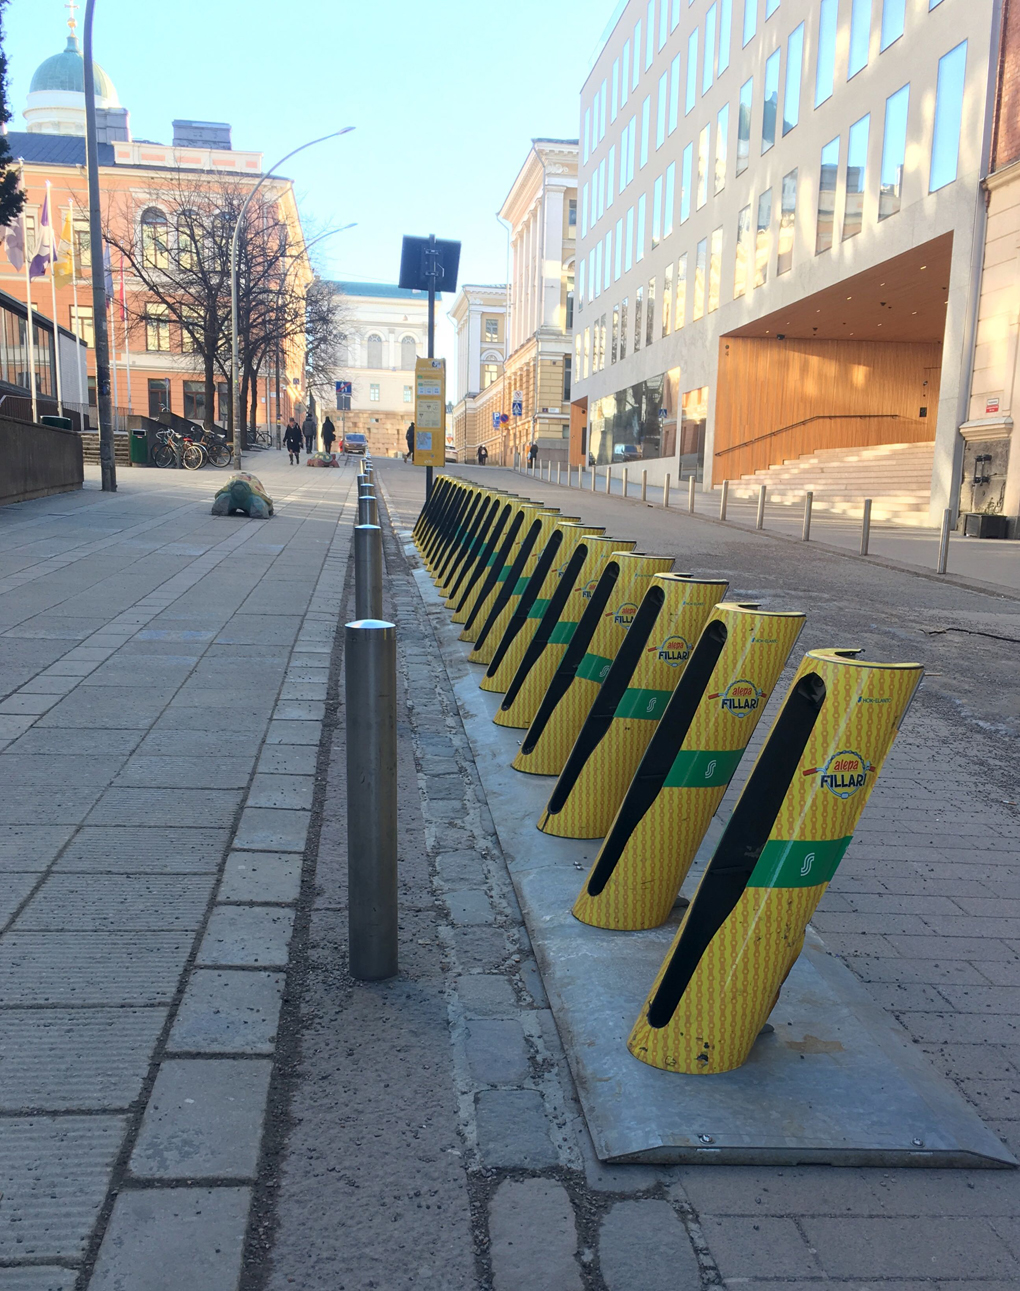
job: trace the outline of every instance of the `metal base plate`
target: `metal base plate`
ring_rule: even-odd
[[[626,1039],[672,939],[679,916],[658,930],[620,933],[585,926],[573,918],[570,909],[600,844],[545,836],[535,826],[555,779],[522,775],[509,767],[523,733],[498,727],[491,721],[502,697],[478,689],[483,669],[466,661],[470,646],[460,642],[426,573],[418,569],[416,579],[434,621],[495,826],[512,877],[597,1154],[605,1162],[874,1166],[1006,1167],[1018,1164],[949,1082],[933,1071],[896,1022],[874,1003],[850,971],[809,928],[804,951],[787,980],[770,1020],[775,1032],[760,1036],[743,1068],[723,1075],[693,1076],[658,1071],[631,1057]],[[683,892],[690,897],[723,826],[715,820]]]

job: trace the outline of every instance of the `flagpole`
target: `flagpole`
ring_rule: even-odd
[[[51,182],[46,180],[47,200],[46,208],[51,228],[49,241],[52,314],[54,349],[54,359],[56,374],[56,380],[58,415],[63,417],[62,382],[59,347],[59,329],[56,303],[54,265],[55,259],[55,240],[52,234],[53,214],[49,202]]]
[[[25,253],[24,264],[26,284],[28,359],[31,397],[31,411],[33,424],[38,422],[38,406],[35,367],[34,340],[32,309],[30,266],[30,260],[27,249],[27,225],[23,209],[21,215],[23,241],[25,245]]]
[[[69,201],[71,229],[71,254],[72,282],[78,376],[79,380],[78,385],[79,400],[86,411],[82,416],[82,429],[84,429],[85,419],[89,405],[86,377],[82,365],[82,321],[79,313],[76,270],[77,266],[74,241],[73,196]]]

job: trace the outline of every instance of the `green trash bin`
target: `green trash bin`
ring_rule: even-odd
[[[44,415],[40,417],[40,424],[51,427],[58,428],[70,431],[73,430],[73,424],[71,419],[66,417],[54,415]]]
[[[131,430],[130,437],[130,466],[149,466],[149,451],[147,430],[143,429]]]

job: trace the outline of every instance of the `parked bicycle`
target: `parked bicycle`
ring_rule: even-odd
[[[153,451],[153,465],[163,469],[176,466],[179,455],[181,464],[185,469],[198,470],[210,460],[215,467],[225,468],[231,464],[231,452],[225,440],[208,432],[204,432],[201,438],[193,439],[165,427],[156,433],[157,443]]]

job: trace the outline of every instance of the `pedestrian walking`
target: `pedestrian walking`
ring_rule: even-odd
[[[321,437],[323,446],[323,451],[329,454],[333,453],[332,446],[336,439],[335,429],[331,419],[327,416],[324,420],[321,433]]]
[[[483,444],[478,447],[477,454],[478,465],[485,466],[487,461],[488,453],[487,447]]]
[[[285,434],[284,441],[288,451],[290,464],[300,464],[300,453],[302,446],[302,430],[292,415],[288,421]]]
[[[311,453],[315,449],[316,425],[309,411],[304,420],[302,428],[306,452]]]
[[[531,442],[528,453],[528,461],[529,465],[533,466],[537,463],[538,455],[538,447],[537,442]]]
[[[415,432],[415,424],[412,420],[408,425],[405,436],[407,447],[407,451],[404,458],[405,462],[413,459]]]

